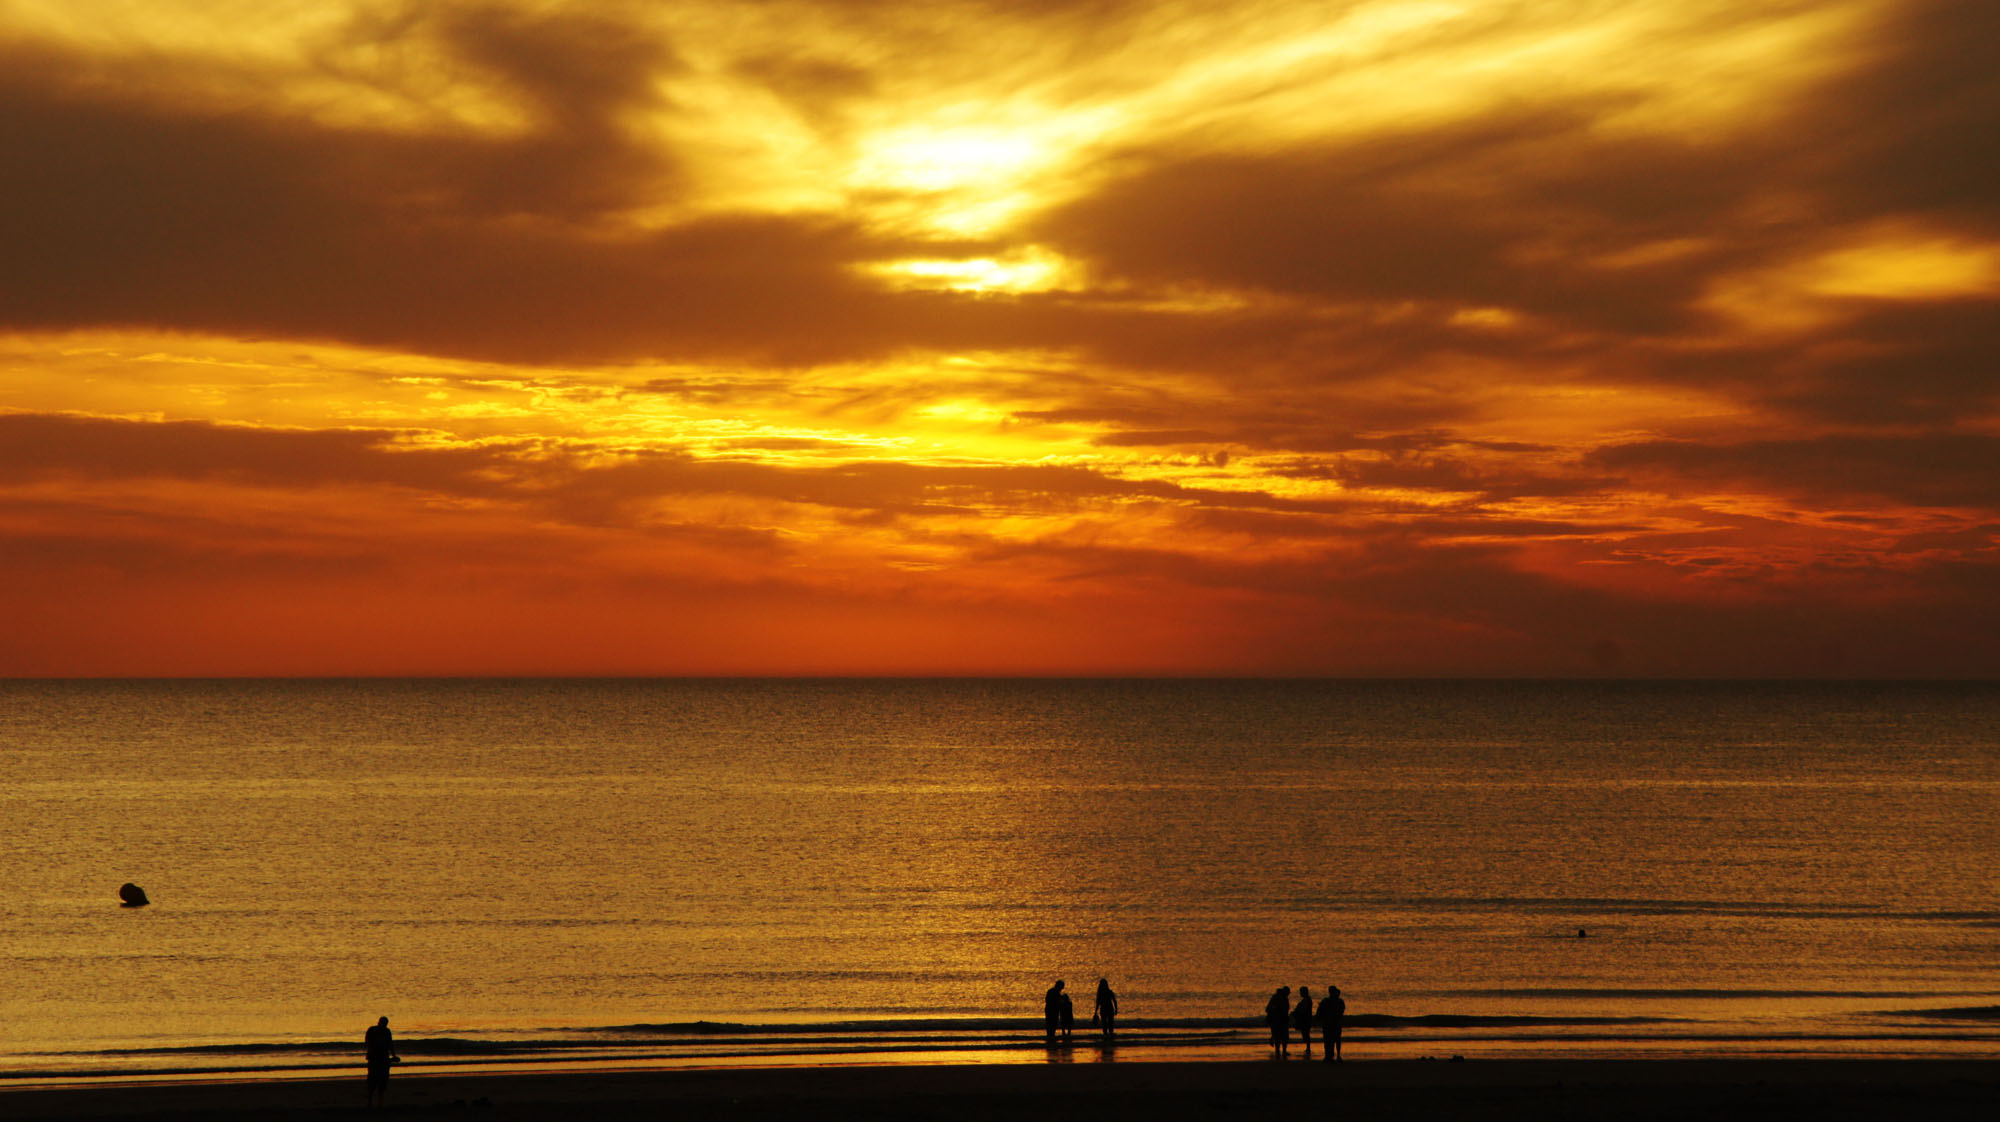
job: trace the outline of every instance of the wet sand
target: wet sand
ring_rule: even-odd
[[[1580,1119],[1627,1118],[1704,1122],[1804,1114],[1822,1120],[1974,1116],[2000,1104],[2000,1060],[1835,1060],[1829,1059],[1352,1061],[1339,1065],[1286,1061],[948,1066],[846,1066],[755,1069],[422,1075],[398,1072],[385,1114],[503,1119],[563,1119],[585,1114],[594,1122],[661,1117],[846,1120],[943,1118],[965,1122],[1060,1118],[1209,1119],[1342,1116],[1346,1120]],[[362,1114],[364,1093],[359,1070],[349,1079],[102,1086],[0,1090],[0,1118],[300,1119]]]

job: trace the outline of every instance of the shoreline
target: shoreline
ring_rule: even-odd
[[[1272,1058],[1261,1030],[1197,1028],[1127,1030],[1109,1047],[1091,1032],[1066,1043],[1046,1044],[1039,1033],[968,1031],[854,1031],[848,1026],[712,1026],[702,1023],[703,1031],[624,1035],[593,1041],[586,1035],[508,1040],[460,1036],[406,1037],[397,1042],[404,1059],[398,1078],[432,1078],[454,1074],[589,1074],[602,1072],[725,1069],[793,1069],[866,1065],[926,1067],[1260,1062]],[[1494,1024],[1469,1024],[1412,1033],[1365,1031],[1345,1034],[1349,1058],[1372,1062],[1467,1059],[1486,1062],[1867,1061],[1975,1061],[2000,1057],[2000,1033],[1988,1024],[1961,1027],[1926,1026],[1924,1031],[1806,1030],[1746,1032],[1730,1027],[1660,1021],[1639,1032],[1616,1031],[1633,1018],[1578,1021],[1568,1033],[1523,1025],[1510,1032]],[[120,1049],[101,1052],[26,1052],[0,1057],[0,1094],[20,1088],[257,1081],[336,1080],[360,1069],[358,1045],[346,1040],[239,1046],[211,1044]],[[1324,1042],[1314,1036],[1314,1058],[1324,1055]],[[1301,1061],[1303,1046],[1294,1039],[1290,1055]]]
[[[1340,1064],[1246,1056],[1236,1060],[975,1064],[843,1063],[764,1067],[404,1073],[391,1078],[390,1110],[401,1112],[467,1108],[483,1118],[557,1119],[586,1106],[599,1122],[656,1117],[662,1107],[727,1108],[731,1117],[851,1119],[953,1115],[968,1119],[1021,1119],[1081,1108],[1170,1118],[1232,1117],[1265,1110],[1328,1109],[1334,1095],[1339,1108],[1402,1118],[1462,1118],[1471,1110],[1489,1118],[1684,1117],[1693,1112],[1730,1118],[1799,1110],[1825,1117],[1879,1118],[1887,1110],[1968,1114],[2000,1097],[2000,1059],[1707,1058],[1651,1059],[1352,1059]],[[0,1089],[0,1114],[23,1119],[206,1116],[310,1117],[362,1110],[363,1084],[357,1069],[339,1078],[171,1080]]]

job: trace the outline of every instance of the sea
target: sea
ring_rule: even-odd
[[[357,1072],[364,1028],[388,1016],[407,1069],[825,1063],[1271,1061],[1262,1010],[1277,986],[1344,995],[1346,1056],[2000,1056],[2000,684],[1901,682],[1128,680],[559,680],[8,681],[0,690],[0,1081],[318,1076]],[[1043,995],[1060,978],[1074,997],[1079,1025],[1069,1045],[1044,1040]],[[1122,1011],[1110,1044],[1089,1023],[1098,978],[1114,988]],[[121,907],[123,884],[143,887],[149,906]]]

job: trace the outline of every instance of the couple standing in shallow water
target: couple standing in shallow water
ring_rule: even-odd
[[[1328,986],[1328,996],[1315,1007],[1307,987],[1300,987],[1298,1003],[1294,1007],[1290,1001],[1290,986],[1277,988],[1266,1006],[1266,1022],[1271,1031],[1274,1053],[1279,1056],[1288,1055],[1289,1027],[1296,1027],[1309,1057],[1311,1050],[1311,1028],[1316,1015],[1321,1025],[1325,1057],[1330,1062],[1341,1061],[1342,1028],[1346,1005],[1337,986]]]
[[[1074,1019],[1073,1005],[1069,996],[1064,991],[1065,982],[1059,978],[1045,994],[1045,1034],[1051,1045],[1059,1038],[1064,1042],[1070,1041]],[[1099,978],[1092,1015],[1093,1022],[1099,1025],[1101,1038],[1108,1043],[1114,1034],[1114,1023],[1118,1008],[1117,998],[1105,978]]]

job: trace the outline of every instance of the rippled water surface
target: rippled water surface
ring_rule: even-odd
[[[1084,1008],[1099,974],[1117,985],[1136,1030],[1193,1033],[1257,1014],[1273,986],[1337,983],[1379,1036],[1452,1030],[1464,1046],[1515,1046],[1545,1036],[1630,1046],[1795,1036],[1845,1047],[1995,1048],[2000,982],[2000,693],[1992,684],[361,681],[356,682],[0,683],[0,1013],[9,1033],[0,1071],[97,1060],[116,1049],[345,1041],[382,1013],[406,1036],[499,1041],[708,1020],[771,1028],[839,1021],[956,1023],[968,1040],[1037,1014],[1048,981],[1066,976]],[[115,890],[128,879],[146,888],[152,907],[119,909]]]

